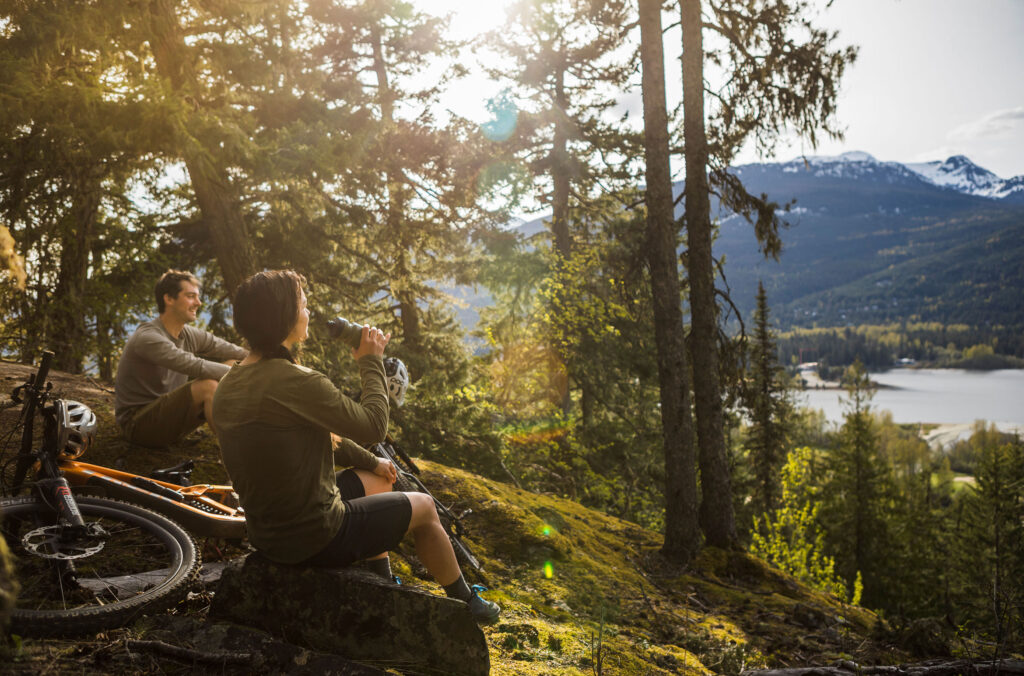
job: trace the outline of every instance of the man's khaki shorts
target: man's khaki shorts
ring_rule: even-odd
[[[164,448],[172,444],[205,422],[201,409],[194,413],[193,399],[191,392],[191,381],[136,410],[129,421],[122,429],[124,438],[132,443],[153,448]]]

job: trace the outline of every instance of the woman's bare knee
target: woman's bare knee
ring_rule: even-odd
[[[409,500],[412,510],[410,521],[410,529],[415,529],[424,526],[439,524],[439,519],[433,499],[429,496],[423,493],[411,492],[404,493]]]

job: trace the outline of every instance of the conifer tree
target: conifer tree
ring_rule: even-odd
[[[888,541],[885,513],[891,494],[889,468],[880,455],[876,427],[871,408],[872,384],[862,364],[858,361],[846,370],[843,381],[847,392],[846,407],[839,445],[828,458],[828,471],[822,516],[831,550],[835,555],[837,570],[851,588],[859,575],[863,578],[865,603],[870,607],[877,607],[883,601],[882,566]]]
[[[140,4],[140,15],[134,19],[141,26],[159,77],[151,93],[160,92],[165,97],[164,104],[174,111],[167,119],[178,152],[188,171],[191,185],[227,291],[231,293],[257,266],[251,231],[242,209],[243,191],[232,178],[230,152],[251,142],[250,130],[233,124],[246,121],[246,116],[236,114],[240,108],[225,101],[220,92],[231,89],[231,83],[218,76],[230,74],[230,70],[218,71],[226,63],[210,56],[231,56],[230,44],[244,43],[247,27],[238,21],[258,14],[232,3],[219,3],[211,7],[183,0],[151,0]],[[272,8],[277,3],[259,2]],[[267,64],[262,75],[273,65]],[[241,132],[230,139],[231,132]]]
[[[662,553],[671,560],[685,564],[695,555],[699,545],[698,508],[686,348],[683,336],[681,293],[676,255],[678,240],[674,219],[669,160],[669,142],[660,0],[640,0],[639,7],[641,65],[643,87],[647,225],[647,254],[653,303],[653,316],[657,351],[665,461],[665,535]]]
[[[122,52],[125,36],[121,5],[109,2],[67,5],[47,3],[0,3],[0,13],[7,25],[0,39],[0,97],[7,102],[0,109],[0,210],[27,259],[27,293],[5,297],[0,316],[7,323],[6,347],[16,349],[22,359],[34,362],[43,346],[55,351],[57,368],[80,373],[88,356],[109,346],[109,332],[103,330],[106,317],[126,314],[139,299],[139,284],[129,281],[113,295],[103,281],[115,269],[130,281],[145,266],[136,246],[148,253],[156,243],[150,223],[123,197],[132,184],[141,196],[146,189],[135,180],[140,173],[157,165],[151,154],[158,131],[137,126],[146,106],[133,75],[139,71],[132,54]],[[131,233],[118,217],[130,214],[137,219]]]
[[[485,37],[487,46],[512,61],[512,68],[490,69],[490,75],[509,84],[509,98],[513,94],[524,102],[518,114],[518,127],[506,142],[534,180],[541,204],[551,208],[552,276],[563,275],[577,247],[586,245],[583,223],[596,223],[594,212],[601,193],[613,192],[628,176],[624,169],[608,161],[623,146],[621,135],[604,117],[616,101],[615,96],[630,75],[629,63],[616,54],[626,39],[620,27],[626,20],[628,3],[618,0],[592,4],[589,0],[519,0],[508,9],[509,20],[502,30]],[[580,387],[585,426],[589,422],[595,394],[582,373],[567,372],[561,403],[563,415],[570,416],[573,408],[572,387]]]
[[[959,611],[958,621],[962,621],[972,633],[976,632],[995,643],[997,657],[1024,648],[1024,489],[1024,443],[1018,438],[1008,443],[986,444],[981,450],[975,475],[975,485],[969,488],[963,500],[963,519],[957,531],[958,579],[953,594],[953,607]]]
[[[360,163],[350,175],[341,174],[342,183],[334,196],[335,203],[350,210],[341,217],[356,217],[359,222],[349,249],[369,265],[357,275],[368,285],[377,286],[370,295],[384,293],[394,306],[385,310],[385,315],[395,314],[404,347],[411,351],[411,368],[420,376],[424,329],[421,304],[439,297],[431,282],[466,283],[471,253],[470,241],[484,211],[473,213],[479,157],[466,137],[466,129],[455,125],[445,128],[435,120],[432,110],[439,92],[439,81],[425,77],[427,68],[450,53],[455,46],[443,36],[444,22],[418,11],[408,2],[389,0],[385,2],[316,3],[316,17],[320,23],[329,70],[339,74],[332,87],[357,86],[355,100],[368,120],[362,140]],[[349,82],[346,74],[362,74]]]
[[[879,577],[886,592],[879,608],[898,617],[936,617],[945,613],[946,588],[951,578],[952,547],[956,544],[950,536],[948,506],[952,501],[952,476],[935,476],[928,464],[919,468],[910,476],[897,478],[893,502],[886,515],[889,546],[879,568]]]
[[[829,50],[834,36],[815,29],[804,19],[808,3],[772,0],[679,0],[683,47],[682,67],[686,180],[685,216],[692,330],[690,343],[702,488],[701,526],[709,543],[728,547],[736,536],[724,440],[713,257],[709,193],[714,187],[725,205],[750,219],[756,213],[755,232],[763,250],[777,256],[780,246],[776,206],[765,197],[756,198],[747,193],[740,182],[725,170],[740,147],[749,140],[769,149],[782,129],[788,127],[815,145],[819,128],[836,137],[839,133],[833,120],[838,80],[854,52]],[[725,89],[714,92],[716,104],[706,125],[703,31],[712,30],[724,39],[725,49],[707,56],[730,72]],[[703,17],[703,6],[708,7],[709,19]]]
[[[754,479],[752,502],[754,514],[769,513],[775,509],[779,496],[779,470],[785,459],[792,408],[785,373],[779,364],[774,335],[770,325],[769,308],[763,284],[759,283],[754,316],[754,331],[751,341],[747,381],[743,399],[750,418],[747,447]]]

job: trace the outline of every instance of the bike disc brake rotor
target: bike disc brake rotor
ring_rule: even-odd
[[[25,549],[33,554],[42,558],[63,560],[76,559],[91,556],[101,551],[105,545],[107,533],[99,524],[91,523],[85,526],[84,532],[68,535],[66,526],[52,525],[43,527],[30,531],[23,536],[22,543]]]

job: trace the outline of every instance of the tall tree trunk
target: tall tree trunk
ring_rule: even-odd
[[[701,0],[680,0],[683,41],[682,70],[683,79],[684,147],[686,172],[685,189],[685,222],[687,227],[691,321],[690,353],[693,370],[695,407],[701,483],[700,523],[708,544],[721,547],[733,546],[736,535],[730,476],[724,439],[717,336],[717,310],[715,298],[709,194],[707,175],[708,151],[704,119],[704,92]]]
[[[189,121],[186,116],[178,120],[179,149],[183,156],[204,222],[210,233],[214,251],[228,290],[232,294],[242,281],[256,270],[255,256],[247,226],[241,212],[239,202],[223,168],[217,165],[215,149],[206,146],[189,131]],[[169,82],[175,94],[187,100],[197,101],[199,86],[176,14],[172,0],[152,0],[149,5],[150,44],[159,73]]]
[[[565,260],[569,260],[572,252],[572,242],[569,226],[570,172],[568,150],[568,135],[566,113],[567,102],[564,90],[564,70],[558,74],[555,96],[555,122],[551,156],[552,160],[551,169],[553,187],[552,202],[552,220],[551,224],[556,252]]]
[[[89,255],[95,235],[101,195],[100,180],[97,169],[88,168],[81,171],[85,176],[75,176],[75,192],[71,208],[66,215],[63,229],[58,281],[51,300],[53,307],[53,323],[48,342],[55,353],[55,364],[58,369],[72,373],[81,373],[85,355],[89,352],[85,344],[87,340],[86,318],[83,301],[88,273]]]
[[[670,176],[661,13],[661,0],[639,0],[646,173],[647,235],[647,256],[651,279],[660,392],[666,475],[665,540],[661,553],[671,560],[685,564],[695,555],[699,546],[699,532],[697,520],[696,475],[682,316],[680,284],[676,257],[677,241]]]
[[[567,103],[564,87],[565,70],[558,72],[555,95],[555,122],[551,154],[552,198],[552,220],[551,225],[555,248],[558,258],[556,265],[563,266],[571,259],[573,244],[569,226],[570,182],[570,171],[568,149],[568,121],[566,115]],[[566,373],[566,387],[562,395],[560,405],[564,414],[570,414],[572,407],[572,375],[569,371],[568,366],[563,363]]]
[[[399,277],[397,285],[392,279],[392,291],[399,305],[404,344],[416,353],[422,346],[420,311],[415,293],[409,283],[412,279],[412,273],[408,265],[408,252],[413,248],[400,237],[397,244],[400,248],[399,259],[396,270]],[[381,118],[382,132],[386,139],[394,127],[393,94],[391,89],[381,36],[376,25],[370,28],[371,44]],[[384,175],[388,198],[386,217],[389,233],[404,233],[401,222],[405,211],[405,199],[404,188],[400,180],[401,171],[388,160],[385,164]],[[416,359],[410,363],[411,375],[415,380],[422,375]]]
[[[105,306],[94,307],[96,325],[95,331],[97,367],[100,380],[104,382],[113,382],[114,370],[116,365],[114,339],[116,329],[115,324],[121,325],[116,318],[116,312]],[[94,239],[91,254],[91,264],[93,268],[93,276],[96,276],[101,267],[103,254],[107,245],[98,234]]]

